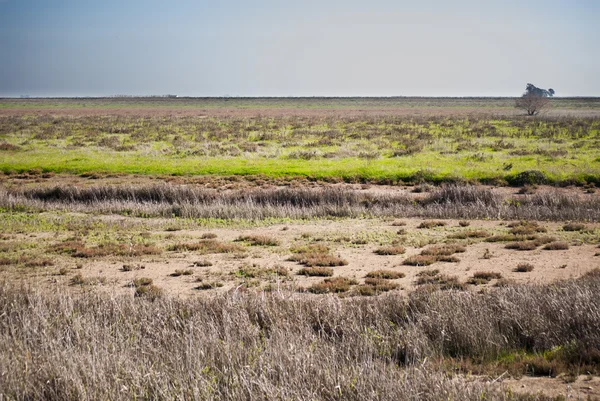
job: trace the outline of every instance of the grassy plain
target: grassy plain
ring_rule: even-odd
[[[125,99],[2,99],[0,107],[0,398],[25,400],[104,399],[375,399],[556,400],[600,397],[600,308],[599,288],[600,247],[600,104],[597,99],[553,99],[552,111],[533,119],[515,113],[512,99],[428,99],[424,98],[354,99]]]

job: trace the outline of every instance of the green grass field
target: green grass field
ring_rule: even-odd
[[[46,172],[81,174],[102,172],[159,175],[261,175],[269,177],[303,177],[332,181],[390,183],[401,182],[443,182],[466,181],[503,184],[573,184],[600,183],[600,122],[597,118],[569,117],[528,118],[520,116],[508,117],[370,116],[215,116],[202,117],[132,116],[85,116],[11,115],[0,118],[0,170],[6,173],[40,170]]]

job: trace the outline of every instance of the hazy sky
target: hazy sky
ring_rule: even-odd
[[[79,96],[176,94],[182,96],[438,96],[515,96],[523,92],[528,81],[542,88],[554,87],[558,96],[600,96],[600,0],[497,0],[484,1],[322,0],[318,1],[232,0],[0,0],[0,96]]]

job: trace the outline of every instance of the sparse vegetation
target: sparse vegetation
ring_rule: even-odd
[[[563,226],[563,230],[566,231],[582,231],[586,229],[586,227],[584,224],[578,223],[569,223],[564,225]]]
[[[436,227],[441,227],[446,225],[446,222],[442,221],[435,221],[431,220],[429,221],[425,221],[420,224],[419,225],[417,228],[424,229],[430,229]]]
[[[318,244],[312,244],[304,247],[292,249],[296,253],[289,257],[288,260],[297,262],[306,266],[311,267],[317,266],[324,267],[331,267],[347,265],[347,261],[339,257],[329,254],[329,250],[326,246]]]
[[[180,243],[169,246],[168,250],[181,252],[182,251],[189,251],[196,252],[201,254],[222,253],[229,253],[242,252],[243,248],[238,245],[229,243],[225,243],[210,239],[206,240],[201,240],[197,242],[189,243]]]
[[[533,271],[534,267],[532,264],[528,263],[519,263],[515,269],[515,272],[529,272]]]
[[[326,267],[321,267],[316,266],[312,267],[306,267],[299,270],[298,273],[299,275],[314,276],[323,276],[327,277],[329,276],[333,276],[334,272],[332,268]]]
[[[0,368],[0,396],[14,400],[139,399],[368,399],[545,400],[544,396],[523,395],[500,388],[499,379],[526,374],[571,377],[573,371],[599,375],[599,274],[597,268],[577,279],[599,241],[600,199],[595,189],[600,183],[597,100],[552,99],[557,106],[585,105],[586,109],[532,118],[513,115],[511,99],[484,100],[482,110],[470,109],[475,99],[253,99],[223,99],[177,99],[177,113],[159,100],[144,100],[134,114],[125,107],[130,101],[34,99],[33,104],[68,104],[79,108],[11,115],[10,105],[27,101],[0,100]],[[517,254],[508,250],[566,249],[577,246],[569,252]],[[428,106],[449,102],[459,107],[428,112]],[[291,103],[302,108],[287,111],[279,107]],[[88,107],[108,103],[101,113]],[[267,106],[257,113],[252,102]],[[419,114],[408,111],[419,103]],[[408,254],[402,258],[377,256]]]
[[[366,276],[366,278],[393,279],[399,279],[405,277],[404,273],[392,270],[376,270],[369,272]]]
[[[386,246],[380,247],[374,250],[374,254],[375,253],[379,255],[397,255],[404,254],[406,250],[405,248],[399,245],[393,245],[389,246]]]
[[[280,244],[279,241],[271,237],[263,235],[240,235],[235,241],[240,241],[247,242],[251,245],[256,246],[277,246]]]
[[[546,250],[567,250],[569,249],[569,245],[567,242],[563,241],[554,241],[556,242],[551,242],[545,245],[543,249]]]
[[[308,292],[315,294],[338,293],[342,293],[348,291],[352,285],[358,284],[356,280],[343,277],[336,277],[332,278],[327,278],[320,282],[315,284],[308,288]]]
[[[470,284],[477,285],[486,284],[495,279],[497,280],[502,278],[501,274],[497,272],[477,272],[475,273],[474,273],[471,279],[469,279],[467,283]]]

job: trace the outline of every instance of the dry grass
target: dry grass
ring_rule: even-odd
[[[303,268],[298,271],[298,275],[315,276],[319,276],[326,277],[333,276],[334,272],[332,268],[326,267],[321,267],[315,266],[313,267],[307,267]]]
[[[448,256],[457,253],[462,253],[466,251],[466,249],[464,246],[455,244],[447,244],[445,245],[437,246],[433,246],[429,248],[425,249],[421,252],[422,255],[441,256]]]
[[[435,270],[428,270],[420,272],[416,281],[416,284],[420,286],[426,286],[437,289],[442,290],[465,290],[466,288],[465,284],[461,283],[458,278],[454,276],[450,276],[443,274],[439,274],[439,272],[436,268]]]
[[[586,229],[586,225],[585,224],[577,223],[570,223],[563,225],[563,227],[562,227],[564,231],[582,231]]]
[[[197,242],[189,243],[182,243],[174,244],[168,247],[168,251],[189,251],[196,252],[201,254],[222,253],[230,253],[243,252],[244,248],[236,244],[225,243],[211,239],[206,240],[201,240]]]
[[[504,248],[509,249],[521,251],[529,251],[537,249],[539,245],[534,241],[518,241],[520,242],[515,242],[507,244]]]
[[[502,274],[495,272],[477,272],[475,273],[474,273],[472,278],[471,278],[466,282],[469,284],[477,285],[486,284],[495,279],[498,280],[502,278]]]
[[[399,279],[405,277],[404,273],[392,270],[376,270],[368,273],[365,277],[368,278],[391,279]]]
[[[444,245],[437,245],[423,250],[420,255],[415,255],[408,258],[403,261],[403,265],[418,266],[427,266],[437,262],[445,262],[456,263],[461,260],[452,254],[465,252],[466,248],[460,245],[454,244],[446,244]]]
[[[314,294],[339,293],[341,293],[349,291],[352,285],[358,284],[356,280],[343,277],[337,277],[333,278],[327,278],[320,282],[315,284],[308,288],[308,291]]]
[[[317,266],[326,267],[344,266],[348,264],[347,261],[339,257],[329,254],[329,250],[326,246],[319,244],[312,244],[305,247],[291,249],[296,253],[288,258],[289,261],[294,261],[309,267]]]
[[[276,239],[268,236],[262,235],[240,235],[235,241],[240,241],[247,242],[253,246],[277,246],[281,243]]]
[[[168,275],[172,277],[186,276],[193,275],[194,273],[194,271],[190,269],[184,269],[186,270],[181,269],[177,269],[172,273]]]
[[[22,265],[26,267],[43,267],[52,266],[55,264],[53,260],[45,257],[33,256],[20,255],[15,257],[0,257],[0,266],[7,266],[11,265],[15,266]]]
[[[546,244],[543,248],[545,250],[567,250],[569,249],[569,245],[567,242],[563,241],[557,241]]]
[[[422,229],[430,229],[432,228],[446,226],[447,223],[443,221],[435,220],[430,220],[428,221],[424,221],[417,226],[417,228]]]
[[[437,262],[438,260],[435,256],[425,255],[413,255],[404,260],[403,263],[404,265],[415,266],[428,266]]]
[[[471,230],[467,231],[459,232],[449,235],[448,238],[455,239],[481,238],[489,237],[489,233],[486,232],[481,230]]]
[[[528,263],[521,263],[519,264],[518,264],[514,271],[517,272],[530,272],[534,270],[534,266],[532,264]]]
[[[467,291],[416,291],[407,297],[393,292],[377,298],[357,297],[348,298],[241,294],[183,299],[162,296],[150,303],[146,297],[117,296],[101,291],[73,293],[0,282],[0,388],[7,399],[46,400],[212,399],[231,400],[262,399],[386,400],[410,399],[430,401],[444,399],[479,401],[484,393],[486,399],[548,400],[542,396],[510,394],[482,380],[461,380],[460,372],[470,372],[497,377],[507,370],[514,374],[555,374],[577,371],[600,372],[600,336],[600,273],[592,273],[582,278],[546,285],[507,285],[480,294]],[[435,362],[441,359],[460,369],[449,375]]]
[[[405,253],[406,249],[403,247],[399,245],[391,245],[389,246],[385,246],[378,248],[374,250],[374,253],[378,255],[400,255]]]
[[[116,256],[132,256],[153,255],[160,254],[161,250],[154,245],[142,244],[129,244],[105,243],[92,247],[87,247],[84,243],[77,241],[67,241],[53,245],[49,249],[49,251],[59,253],[69,254],[74,257],[85,258],[97,258],[111,255]]]
[[[447,185],[437,188],[423,199],[416,200],[405,194],[375,194],[339,188],[323,188],[311,189],[306,186],[297,188],[253,189],[226,191],[182,185],[163,184],[142,186],[110,185],[83,188],[60,186],[25,190],[0,187],[0,206],[9,210],[66,211],[113,214],[118,213],[143,217],[226,218],[260,219],[270,217],[290,218],[392,216],[432,218],[493,219],[566,220],[600,220],[600,207],[598,197],[587,197],[574,193],[550,190],[518,199],[493,193],[489,188],[465,185]],[[537,232],[538,227],[518,221],[514,231],[520,232]],[[422,227],[433,227],[446,222],[430,220],[423,222]]]
[[[520,221],[514,222],[509,224],[508,227],[511,228],[510,233],[516,235],[529,235],[537,233],[542,233],[547,232],[547,228],[540,226],[538,222],[532,221]]]

